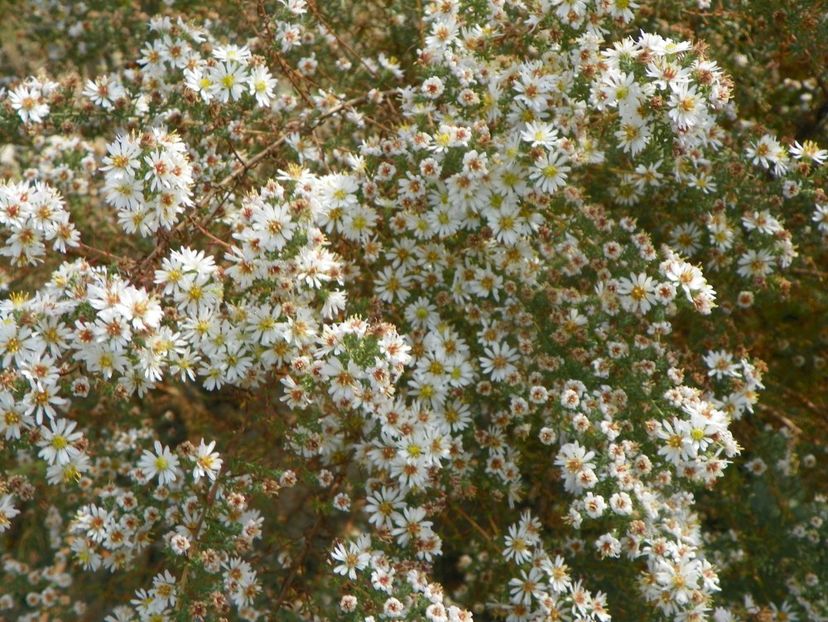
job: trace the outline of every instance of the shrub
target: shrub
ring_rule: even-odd
[[[637,2],[630,0],[473,0],[322,2],[299,0],[62,3],[30,0],[8,8],[1,109],[0,218],[3,298],[0,302],[0,535],[4,544],[0,619],[29,620],[472,620],[823,620],[828,617],[824,416],[828,199],[825,191],[828,21],[820,4]]]

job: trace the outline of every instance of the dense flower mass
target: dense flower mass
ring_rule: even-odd
[[[108,146],[102,169],[106,174],[104,193],[106,202],[118,210],[118,219],[126,233],[152,234],[160,228],[169,229],[177,222],[179,214],[191,203],[192,170],[187,160],[186,147],[177,136],[167,134],[154,128],[149,132],[137,137],[122,135]]]
[[[770,81],[746,70],[733,16],[753,16],[698,3],[618,0],[432,0],[425,3],[275,0],[242,3],[166,0],[149,16],[132,3],[27,1],[11,22],[21,46],[0,83],[0,540],[3,544],[0,620],[208,621],[241,620],[426,620],[430,622],[667,620],[679,622],[828,620],[828,493],[825,489],[824,390],[828,152],[819,134],[828,104],[793,137],[759,116],[771,103],[747,98],[739,85]],[[808,0],[798,0],[803,27],[826,31]],[[828,75],[790,87],[805,106]],[[795,69],[807,73],[812,52]]]

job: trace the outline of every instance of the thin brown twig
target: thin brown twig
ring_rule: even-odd
[[[222,470],[217,476],[208,492],[204,509],[200,516],[195,528],[193,541],[190,550],[190,556],[196,555],[198,548],[198,539],[202,527],[207,515],[212,507],[215,501],[223,472]],[[181,594],[184,594],[189,575],[190,564],[186,564],[179,581],[179,590]]]
[[[470,516],[468,514],[460,505],[453,505],[452,508],[461,516],[465,519],[484,537],[487,542],[493,539],[493,537],[481,527],[477,521]]]
[[[193,541],[189,552],[191,557],[197,553],[201,529],[207,517],[215,502],[222,477],[228,473],[228,464],[225,462],[208,491],[204,508],[195,527]],[[249,418],[245,418],[243,424],[235,430],[232,437],[225,450],[225,455],[229,458],[235,445],[239,442],[243,434],[248,428]],[[179,592],[183,595],[185,592],[191,564],[187,564],[182,572],[179,582]]]
[[[280,67],[285,76],[303,100],[307,106],[312,107],[314,106],[305,90],[301,85],[302,76],[291,67],[277,50],[271,49],[273,56]],[[263,0],[258,0],[256,7],[257,14],[261,20],[266,36],[266,41],[274,42],[275,39],[270,27],[270,23]]]
[[[789,418],[773,408],[763,404],[759,404],[759,409],[779,421],[798,435],[802,435],[802,429]]]
[[[112,253],[92,246],[87,245],[81,242],[78,242],[78,248],[86,252],[98,255],[112,260],[122,264],[128,263],[130,259]]]
[[[354,50],[350,45],[343,41],[326,20],[317,7],[315,0],[310,0],[307,5],[311,12],[335,39],[339,45],[357,59],[362,66],[369,72],[372,77],[378,78],[377,72],[367,64],[363,57]]]
[[[803,268],[791,268],[790,270],[792,273],[809,276],[815,276],[820,278],[824,278],[828,277],[828,272],[824,272],[819,270],[813,269],[814,270]]]
[[[288,590],[297,576],[299,569],[303,564],[310,550],[312,540],[322,526],[323,522],[323,516],[319,515],[316,520],[310,531],[305,536],[305,542],[302,553],[297,561],[292,565],[291,570],[285,579],[276,598],[275,607],[276,612],[280,609]]]
[[[225,187],[238,177],[245,174],[257,165],[280,147],[294,131],[299,131],[303,128],[301,122],[294,122],[274,141],[246,162],[241,167],[236,169],[216,184],[208,195],[198,203],[197,208],[205,207],[216,191]],[[322,122],[339,113],[371,98],[366,94],[345,101],[331,108],[309,124],[306,131],[310,132],[317,128]],[[385,91],[381,93],[384,97],[393,91]]]
[[[273,616],[280,610],[287,594],[310,552],[312,541],[324,524],[324,514],[319,513],[312,527],[305,535],[305,541],[302,552],[294,564],[292,564],[291,569],[281,586],[275,602],[275,610],[270,614]],[[338,490],[343,476],[341,472],[337,476],[336,480],[328,490],[327,496],[329,497]]]
[[[232,250],[232,245],[225,241],[215,236],[206,229],[199,221],[193,224],[200,232],[212,241],[221,246],[227,250]]]

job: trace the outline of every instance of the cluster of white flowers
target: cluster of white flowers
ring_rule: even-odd
[[[37,149],[34,160],[29,163],[30,168],[24,170],[24,177],[45,182],[60,191],[65,197],[76,197],[88,195],[95,187],[92,181],[99,164],[94,144],[77,136],[52,135],[36,141]]]
[[[140,136],[123,134],[107,146],[108,155],[103,160],[105,176],[104,195],[107,203],[118,210],[118,221],[127,233],[139,233],[146,236],[160,229],[170,229],[177,221],[179,216],[192,202],[192,169],[189,163],[186,146],[177,135],[153,128]]]
[[[269,106],[274,97],[274,89],[277,83],[265,65],[258,64],[254,66],[251,62],[251,54],[249,48],[231,45],[217,47],[213,52],[213,58],[209,60],[202,60],[193,66],[183,70],[187,88],[197,93],[204,102],[215,100],[224,103],[241,99],[243,95],[249,95],[255,98],[257,105],[265,107]],[[158,58],[163,61],[174,61],[164,54],[164,40],[157,40],[155,45],[146,50],[149,59]],[[185,56],[176,66],[187,66],[181,64],[187,61]]]
[[[80,235],[71,220],[62,197],[51,185],[39,182],[27,182],[9,183],[0,183],[0,229],[6,236],[0,254],[8,258],[12,264],[20,266],[42,262],[46,254],[46,243],[51,242],[53,250],[65,253],[68,247],[77,247]]]
[[[518,619],[528,619],[534,615],[549,616],[575,616],[584,621],[606,622],[611,619],[607,607],[606,594],[599,592],[594,594],[584,587],[582,580],[574,580],[571,570],[562,556],[557,555],[553,558],[544,548],[541,538],[541,522],[526,511],[521,516],[519,523],[511,525],[505,539],[507,547],[503,552],[504,557],[520,568],[520,574],[508,581],[509,603],[498,605],[495,610],[499,614]]]
[[[41,123],[48,115],[50,111],[49,98],[58,88],[58,84],[52,81],[42,81],[31,76],[7,94],[8,101],[24,123]]]
[[[679,139],[678,144],[687,152],[699,146],[719,147],[721,131],[715,123],[714,114],[724,108],[730,98],[729,87],[716,63],[691,57],[686,54],[691,48],[689,42],[677,42],[655,35],[643,33],[637,40],[627,39],[600,53],[607,67],[593,84],[592,100],[599,108],[612,108],[618,111],[618,129],[615,133],[619,146],[634,158],[646,149],[660,125],[666,125]],[[691,187],[696,187],[706,193],[714,191],[715,187],[710,181],[709,163],[699,154],[688,157],[687,164],[677,163],[676,174]]]
[[[382,600],[382,617],[389,619],[407,619],[411,613],[417,612],[430,622],[472,622],[472,613],[455,605],[446,603],[443,588],[440,584],[429,583],[425,575],[415,569],[410,570],[401,578],[397,576],[397,571],[390,558],[380,550],[373,549],[371,537],[362,536],[354,542],[337,544],[331,553],[331,559],[336,563],[333,573],[346,576],[352,580],[357,579],[357,571],[370,571],[370,581],[373,591],[377,593]],[[347,613],[353,612],[359,601],[354,595],[345,595],[340,602],[340,609]],[[365,622],[374,622],[376,616],[367,616]]]

